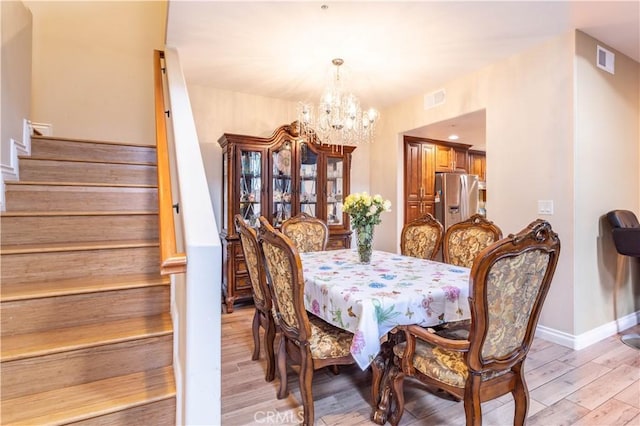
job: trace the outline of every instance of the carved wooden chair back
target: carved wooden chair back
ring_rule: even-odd
[[[303,212],[291,218],[282,223],[281,232],[291,239],[299,252],[322,251],[326,249],[329,233],[328,226],[322,220]]]
[[[529,400],[523,368],[523,364],[533,340],[538,318],[551,283],[560,254],[560,240],[547,221],[536,220],[517,234],[500,240],[482,251],[473,264],[470,279],[470,293],[471,321],[468,340],[454,340],[445,338],[416,325],[402,327],[406,341],[394,346],[395,359],[390,371],[391,381],[397,400],[390,421],[397,425],[404,410],[402,390],[404,376],[411,376],[442,389],[464,401],[466,425],[482,425],[481,403],[512,392],[515,402],[514,425],[523,425],[527,415]]]
[[[429,213],[412,221],[404,225],[401,235],[401,254],[414,257],[433,260],[440,249],[444,231],[442,224],[438,221]]]
[[[274,341],[276,330],[276,326],[272,311],[272,301],[270,290],[267,285],[263,262],[255,230],[246,224],[241,215],[234,215],[234,224],[239,235],[247,269],[251,284],[255,310],[252,325],[252,330],[254,342],[253,360],[258,360],[260,352],[260,335],[259,328],[264,327],[264,347],[267,360],[267,371],[264,379],[271,382],[275,377],[275,364]]]
[[[304,280],[300,256],[293,242],[286,236],[272,227],[264,217],[260,217],[260,225],[258,237],[265,263],[267,279],[271,286],[275,311],[281,334],[277,357],[278,374],[280,381],[278,399],[286,398],[288,394],[287,383],[287,355],[294,364],[300,365],[299,373],[300,389],[304,413],[304,425],[314,425],[314,407],[312,389],[313,371],[323,367],[335,365],[351,364],[355,362],[350,353],[350,348],[353,334],[333,326],[306,311],[304,304]]]
[[[499,227],[479,214],[475,214],[466,220],[452,225],[445,232],[443,243],[443,259],[445,263],[471,268],[476,256],[485,248],[502,238],[502,232]]]

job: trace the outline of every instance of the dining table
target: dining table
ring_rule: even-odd
[[[304,303],[308,311],[335,326],[354,333],[350,351],[357,364],[364,370],[369,366],[381,349],[381,344],[388,332],[397,326],[415,324],[426,327],[470,318],[469,295],[469,268],[377,250],[373,251],[370,263],[360,263],[357,250],[351,249],[335,250],[300,253],[304,278]]]

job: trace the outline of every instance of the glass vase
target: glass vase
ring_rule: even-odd
[[[369,264],[371,260],[372,251],[373,225],[367,225],[356,228],[357,246],[360,263]]]

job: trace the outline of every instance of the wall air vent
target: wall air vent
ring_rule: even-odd
[[[596,58],[598,67],[612,74],[615,74],[615,66],[614,68],[615,60],[615,54],[612,52],[598,45],[597,48],[597,56]]]
[[[441,89],[434,92],[424,95],[424,109],[426,110],[445,103],[446,95],[445,89]]]

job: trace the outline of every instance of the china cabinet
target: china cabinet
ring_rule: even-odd
[[[222,289],[227,311],[232,313],[234,302],[251,298],[251,287],[239,238],[233,224],[235,214],[241,214],[246,223],[254,227],[258,227],[258,217],[265,216],[276,229],[287,219],[301,212],[317,217],[325,221],[329,228],[328,249],[349,248],[351,239],[348,215],[342,212],[341,205],[344,196],[349,194],[351,156],[355,147],[322,144],[318,139],[308,140],[299,135],[297,122],[279,127],[269,138],[225,133],[218,140],[223,152],[222,229],[220,234],[223,245],[223,266]]]

